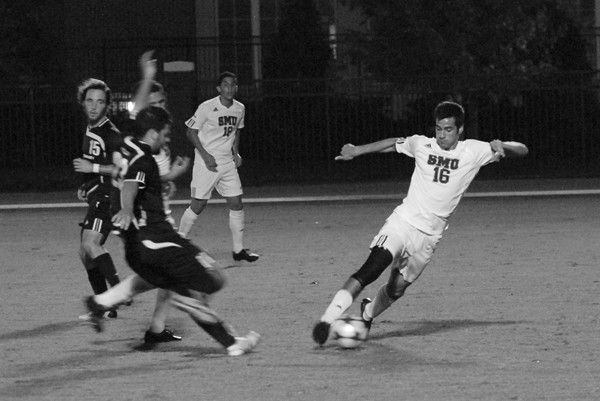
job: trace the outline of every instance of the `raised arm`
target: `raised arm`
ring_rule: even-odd
[[[489,143],[493,151],[498,153],[502,157],[512,158],[517,157],[523,157],[528,154],[528,150],[527,146],[519,142],[512,141],[508,141],[504,142],[499,140],[494,140]]]
[[[385,153],[395,151],[395,145],[398,139],[399,138],[389,138],[382,140],[378,141],[367,144],[361,145],[356,146],[351,144],[347,144],[343,146],[339,156],[335,156],[335,160],[350,160],[358,156],[373,153]]]
[[[154,50],[144,52],[140,58],[139,62],[142,78],[141,82],[136,94],[134,94],[134,110],[132,111],[132,115],[137,115],[137,113],[148,105],[148,98],[152,82],[156,74],[157,69],[156,64],[156,60],[152,58]]]

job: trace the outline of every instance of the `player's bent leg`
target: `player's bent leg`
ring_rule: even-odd
[[[210,309],[206,303],[203,295],[194,291],[189,291],[187,295],[182,295],[180,290],[172,294],[171,298],[173,306],[182,311],[188,314],[197,322],[208,324],[215,324],[220,322],[221,320],[217,314]]]
[[[367,286],[379,278],[379,277],[392,262],[393,260],[393,255],[389,250],[375,245],[371,250],[370,255],[360,269],[351,276],[361,284],[363,288]]]
[[[376,280],[389,265],[393,261],[393,257],[390,251],[384,248],[374,245],[369,256],[361,268],[348,279],[341,290],[336,293],[333,299],[318,323],[315,326],[313,330],[313,340],[320,345],[324,344],[328,338],[331,325],[338,318],[350,307],[354,300],[360,293],[364,287]]]
[[[389,308],[392,304],[404,295],[405,291],[412,283],[405,281],[399,269],[393,268],[388,281],[385,285],[381,286],[372,302],[365,306],[363,317],[364,318],[372,320]]]
[[[196,323],[225,348],[230,356],[239,356],[251,351],[258,343],[260,339],[260,334],[251,331],[245,337],[235,337],[232,333],[216,313],[210,309],[206,303],[204,294],[189,289],[190,296],[185,296],[180,293],[175,293],[172,298],[175,307],[189,314]]]
[[[136,274],[128,277],[115,286],[101,294],[85,298],[84,303],[89,312],[87,320],[97,332],[103,331],[103,317],[116,317],[116,307],[120,304],[128,302],[136,294],[155,288],[154,286],[144,280]]]
[[[144,341],[147,344],[152,344],[176,341],[181,341],[182,337],[174,334],[171,330],[166,329],[165,324],[166,319],[170,306],[171,292],[165,289],[158,289],[157,294],[155,307],[149,329],[145,332]]]
[[[171,296],[169,290],[158,288],[156,296],[156,300],[150,327],[149,326],[149,330],[155,333],[161,333],[165,328],[165,323],[168,312],[170,308],[170,298]]]
[[[324,313],[321,317],[319,322],[314,326],[312,335],[315,342],[320,345],[324,344],[329,336],[332,323],[342,315],[351,305],[355,297],[362,291],[363,287],[358,281],[351,277],[350,277],[343,286],[334,296],[331,302]]]
[[[180,220],[178,232],[182,237],[187,238],[200,213],[202,212],[206,205],[209,199],[198,199],[192,198],[190,205],[184,212]]]
[[[101,294],[96,295],[94,299],[97,303],[108,309],[130,301],[135,296],[139,294],[150,290],[156,288],[155,286],[149,283],[136,274],[132,274],[121,281],[120,283]]]
[[[79,249],[79,256],[86,270],[90,284],[95,295],[102,293],[108,289],[106,279],[101,269],[95,262],[96,258],[106,252],[100,244],[102,240],[102,234],[92,230],[87,229],[83,229],[81,233],[81,241]]]

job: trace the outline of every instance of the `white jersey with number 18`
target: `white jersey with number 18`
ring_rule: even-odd
[[[235,100],[231,106],[227,107],[222,104],[218,96],[200,104],[193,117],[186,121],[186,126],[199,131],[198,136],[202,145],[206,151],[214,157],[218,165],[222,165],[231,162],[233,159],[232,148],[234,139],[238,129],[242,129],[244,125],[245,108],[243,104]],[[202,160],[197,149],[196,149],[196,160]]]
[[[468,187],[482,166],[499,160],[499,155],[493,152],[489,143],[476,140],[469,140],[459,141],[455,149],[446,151],[440,148],[435,139],[419,135],[415,135],[405,138],[400,138],[396,143],[396,152],[415,158],[415,166],[408,192],[402,203],[394,211],[416,228],[428,234],[442,234],[448,224],[448,220],[454,211]]]

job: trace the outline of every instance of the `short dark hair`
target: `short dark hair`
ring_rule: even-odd
[[[222,83],[224,79],[229,77],[234,79],[234,80],[237,85],[237,78],[235,74],[231,72],[227,71],[225,71],[220,74],[217,80],[217,86],[220,86]]]
[[[77,97],[78,103],[83,104],[88,90],[94,89],[103,90],[106,96],[106,103],[110,104],[112,100],[112,95],[111,90],[105,82],[101,80],[93,78],[88,78],[81,83],[78,87],[77,93]]]
[[[164,88],[162,84],[157,81],[153,80],[151,80],[149,93],[164,92]],[[143,82],[144,81],[139,81],[134,85],[133,90],[134,94],[138,92]]]
[[[463,107],[459,104],[454,102],[448,101],[444,101],[437,105],[434,111],[434,117],[436,122],[443,119],[453,117],[455,121],[455,125],[459,128],[463,127],[465,117],[465,113]]]
[[[135,124],[134,135],[139,138],[143,137],[148,131],[152,129],[158,132],[164,129],[168,125],[172,124],[171,114],[166,110],[162,108],[154,106],[149,106],[139,111],[135,120]]]

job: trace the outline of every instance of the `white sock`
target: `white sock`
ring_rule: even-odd
[[[181,218],[178,232],[182,237],[187,238],[188,235],[198,216],[197,214],[192,211],[189,206],[185,211]]]
[[[245,221],[245,214],[244,210],[229,210],[229,220],[230,228],[232,235],[233,248],[233,252],[238,253],[243,249],[243,236]]]
[[[347,290],[341,289],[335,295],[333,299],[323,315],[320,320],[331,324],[334,320],[338,319],[352,304],[353,300],[352,295]]]
[[[94,299],[100,305],[110,308],[130,300],[135,295],[136,289],[136,275],[130,275],[118,283],[118,284],[101,294],[96,295]]]

